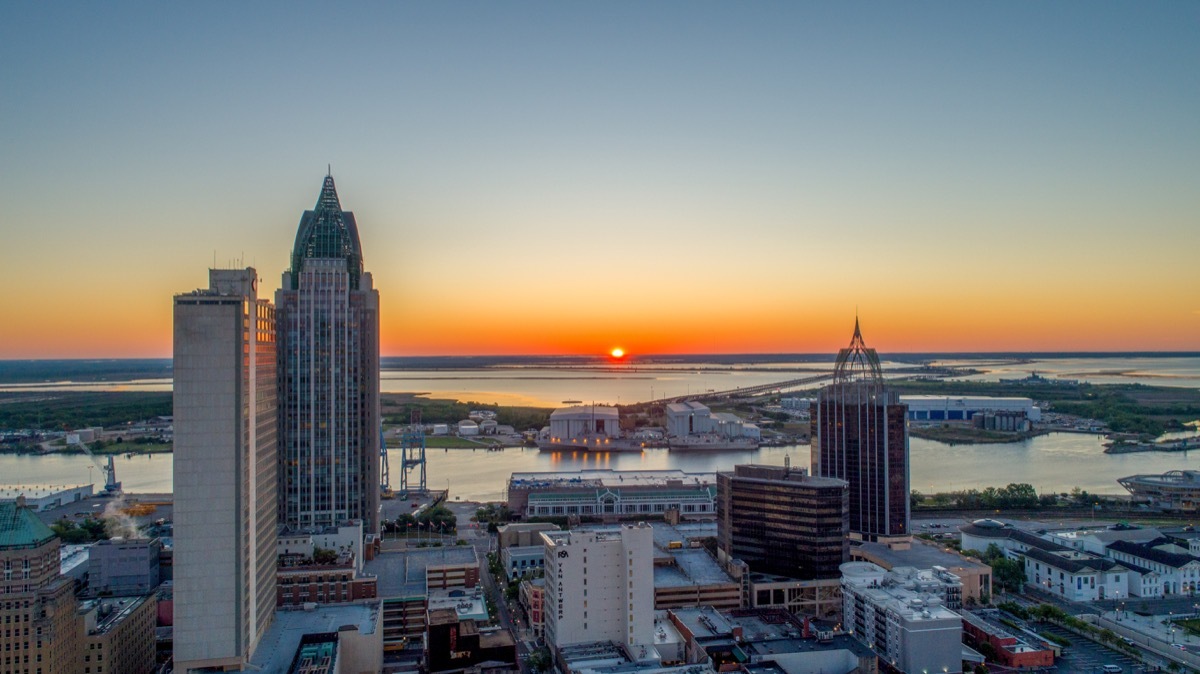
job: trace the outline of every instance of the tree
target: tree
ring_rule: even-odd
[[[990,564],[994,561],[1005,557],[1003,550],[995,543],[989,543],[989,544],[984,552],[983,551],[982,560]]]
[[[338,559],[338,555],[336,551],[332,549],[327,549],[319,547],[314,547],[314,551],[312,557],[314,565],[328,565],[336,563]]]
[[[548,649],[544,647],[531,652],[527,660],[527,664],[533,672],[539,672],[547,670],[550,664],[550,655]]]
[[[1006,591],[1019,592],[1026,581],[1026,575],[1022,564],[1012,560],[1001,558],[991,562],[994,583],[1002,589]]]

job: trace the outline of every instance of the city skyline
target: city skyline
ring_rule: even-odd
[[[204,266],[257,268],[267,293],[290,263],[280,243],[294,236],[296,205],[310,203],[313,182],[331,164],[343,198],[361,217],[364,257],[382,297],[381,355],[662,353],[827,353],[839,348],[857,309],[881,352],[1096,351],[1192,351],[1200,324],[1196,175],[1200,175],[1200,52],[1194,4],[1165,2],[1152,5],[860,6],[674,4],[579,7],[551,5],[254,6],[230,13],[206,6],[6,6],[0,9],[0,85],[17,95],[0,104],[0,200],[7,206],[0,218],[0,358],[170,357],[172,296]],[[329,48],[308,47],[318,32]]]

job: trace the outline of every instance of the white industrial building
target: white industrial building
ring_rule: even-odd
[[[900,671],[909,673],[936,672],[951,674],[963,672],[962,617],[946,607],[940,597],[889,582],[889,572],[877,565],[867,562],[850,562],[842,565],[843,626],[877,652],[879,657]]]
[[[550,417],[550,437],[565,441],[575,438],[594,436],[613,438],[620,437],[619,414],[617,408],[611,406],[595,405],[579,405],[555,410]]]
[[[654,618],[653,528],[645,523],[622,525],[619,530],[591,531],[555,531],[542,533],[545,549],[545,640],[555,650],[569,645],[609,640],[622,645],[632,654],[653,650]]]
[[[25,506],[35,511],[43,511],[59,507],[65,504],[76,502],[93,496],[94,486],[90,484],[69,486],[63,485],[10,485],[0,486],[0,502],[15,501],[18,496],[25,496]]]
[[[1013,412],[1024,413],[1030,421],[1040,421],[1041,411],[1030,398],[1010,397],[955,396],[919,395],[901,395],[900,402],[908,406],[908,418],[913,421],[970,421],[975,414],[987,412]]]
[[[457,427],[458,436],[475,436],[479,434],[479,425],[474,421],[469,419],[458,422]]]
[[[684,438],[689,436],[716,435],[729,439],[744,438],[760,439],[762,434],[756,425],[745,422],[735,415],[727,413],[714,413],[705,405],[695,402],[669,403],[666,408],[668,435],[675,438]]]

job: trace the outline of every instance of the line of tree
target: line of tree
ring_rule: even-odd
[[[917,491],[912,491],[911,500],[914,507],[928,503],[934,506],[968,508],[1030,508],[1057,504],[1057,494],[1047,494],[1039,496],[1033,486],[1025,483],[1011,483],[1004,487],[988,487],[982,490],[976,489],[935,494],[928,497]]]

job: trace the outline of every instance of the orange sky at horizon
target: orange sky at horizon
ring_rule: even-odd
[[[481,308],[473,315],[451,311],[425,320],[397,309],[385,290],[381,292],[382,356],[496,355],[605,355],[618,345],[631,357],[665,354],[833,353],[848,343],[854,322],[853,308],[821,307],[806,312],[783,301],[773,312],[770,300],[747,305],[754,311],[742,318],[718,319],[661,311],[659,320],[649,318],[655,311],[644,311],[630,317],[556,319],[537,312],[517,313],[506,307]],[[993,297],[992,310],[976,311],[949,302],[859,307],[864,336],[869,345],[885,353],[1019,352],[1194,351],[1200,313],[1146,302],[1125,305],[1119,319],[1083,302],[1068,306],[998,306]],[[17,332],[18,321],[0,325],[0,359],[85,358],[158,358],[171,356],[171,296],[169,292],[106,304],[87,299],[63,312],[39,312],[30,300],[5,307],[7,315],[25,315],[39,330]],[[1148,325],[1169,327],[1146,330]]]

